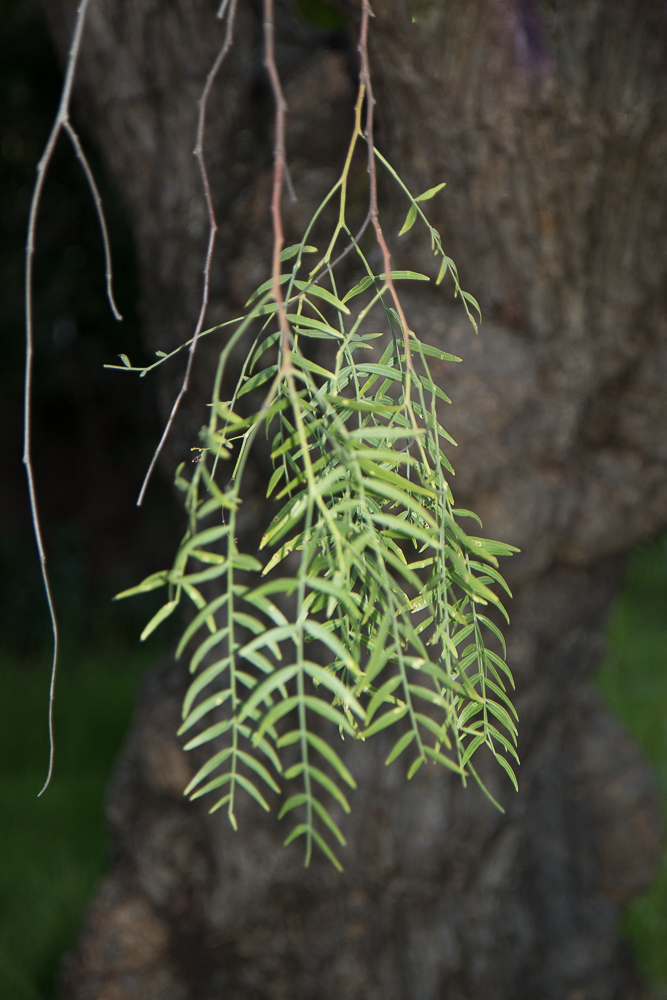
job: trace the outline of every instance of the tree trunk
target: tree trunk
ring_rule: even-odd
[[[319,858],[305,871],[298,846],[282,849],[283,826],[248,807],[235,835],[224,817],[181,799],[192,766],[175,741],[185,669],[165,663],[146,680],[135,723],[108,794],[113,850],[110,873],[93,901],[79,950],[69,963],[63,997],[94,1000],[232,1000],[437,1000],[609,1000],[633,996],[633,975],[616,935],[620,910],[650,882],[660,846],[659,810],[648,767],[589,686],[629,547],[667,524],[667,294],[667,10],[660,0],[424,0],[376,0],[371,53],[380,122],[377,141],[415,191],[448,181],[431,211],[466,286],[481,300],[485,320],[477,338],[442,289],[406,296],[411,324],[465,363],[435,370],[454,404],[442,417],[457,441],[455,498],[483,516],[485,533],[520,546],[522,553],[503,568],[514,591],[508,642],[520,717],[520,794],[490,769],[486,780],[507,811],[501,815],[481,794],[438,769],[423,768],[408,785],[399,766],[384,768],[384,744],[344,745],[357,780],[341,877]],[[98,0],[91,8],[81,65],[80,108],[130,209],[142,271],[145,336],[152,349],[167,350],[190,336],[199,303],[207,222],[192,150],[199,92],[223,36],[212,3],[188,0]],[[259,3],[242,3],[233,54],[212,95],[206,143],[220,226],[209,324],[232,315],[269,271],[270,101],[262,69]],[[299,25],[286,4],[279,8],[279,59],[290,109],[288,152],[299,203],[285,209],[295,235],[336,175],[351,125],[353,58],[341,39]],[[196,383],[172,450],[186,455],[203,417],[214,346],[202,341]],[[74,11],[69,0],[50,0],[47,14],[62,51]],[[411,235],[394,243],[396,265],[425,270],[424,250]],[[257,465],[257,499],[245,507],[244,538],[254,543],[266,470]],[[392,204],[385,211],[386,229],[397,232],[405,208]],[[166,413],[180,373],[160,384]]]

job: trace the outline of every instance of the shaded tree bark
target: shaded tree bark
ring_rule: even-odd
[[[455,405],[442,417],[457,440],[455,497],[482,515],[486,533],[522,547],[505,571],[514,590],[508,659],[517,679],[522,764],[518,797],[490,769],[486,779],[507,810],[500,815],[479,792],[427,767],[407,785],[400,768],[384,768],[385,746],[345,746],[346,757],[360,784],[347,825],[346,872],[340,877],[319,860],[304,871],[298,846],[282,849],[283,828],[249,808],[241,816],[241,834],[180,797],[192,768],[176,741],[183,669],[166,663],[149,678],[108,798],[114,851],[109,875],[93,902],[79,951],[69,964],[63,995],[72,998],[296,998],[602,1000],[632,996],[634,979],[616,934],[619,911],[650,882],[660,844],[659,812],[648,768],[590,688],[608,613],[631,545],[667,525],[667,343],[666,296],[667,10],[661,0],[559,0],[538,6],[524,0],[377,0],[371,50],[382,128],[377,140],[416,191],[447,179],[447,192],[434,205],[434,220],[487,318],[477,339],[441,290],[406,296],[412,323],[465,362],[437,372]],[[92,8],[81,68],[80,105],[131,211],[142,272],[145,336],[153,349],[168,350],[189,336],[199,303],[206,220],[192,149],[198,92],[222,39],[211,3],[99,0]],[[269,272],[270,104],[261,66],[259,4],[241,4],[235,51],[212,98],[207,147],[221,228],[209,321],[227,318]],[[300,202],[285,211],[294,234],[335,176],[351,123],[351,59],[338,38],[301,26],[286,3],[280,7],[279,58],[291,112],[287,149]],[[197,380],[172,451],[183,453],[197,438],[214,344],[202,342]],[[47,14],[62,49],[73,12],[68,0],[51,0]],[[409,236],[395,245],[399,266],[427,269],[423,247]],[[257,498],[246,505],[243,532],[251,545],[263,516],[260,457]],[[165,410],[173,397],[176,376],[162,378]],[[401,207],[388,203],[384,216],[400,225]]]

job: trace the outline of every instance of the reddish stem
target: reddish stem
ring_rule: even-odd
[[[368,146],[368,170],[370,181],[370,208],[369,213],[382,254],[385,268],[385,280],[395,305],[402,328],[407,368],[414,371],[409,340],[410,332],[404,312],[391,275],[391,256],[379,221],[374,140],[374,98],[368,58],[368,39],[369,19],[374,16],[368,0],[362,0],[362,14],[360,36],[358,48],[361,63],[360,78],[366,92],[366,114],[365,135]],[[406,388],[409,393],[409,382]]]
[[[274,98],[275,110],[274,163],[271,209],[273,229],[272,292],[277,305],[281,336],[282,366],[284,371],[289,371],[291,366],[288,360],[290,355],[291,339],[280,282],[281,268],[281,254],[284,244],[284,235],[281,209],[283,189],[286,171],[285,150],[285,122],[287,107],[275,59],[274,0],[264,0],[264,64],[269,77]]]

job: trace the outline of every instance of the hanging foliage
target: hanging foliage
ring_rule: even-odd
[[[472,757],[485,745],[515,783],[516,714],[507,693],[513,679],[503,657],[485,645],[485,632],[504,650],[503,636],[488,613],[492,607],[506,614],[498,593],[508,588],[498,570],[498,557],[517,551],[510,546],[466,533],[461,522],[476,515],[456,508],[448,480],[453,471],[442,444],[454,443],[440,421],[437,403],[450,401],[432,377],[428,359],[457,364],[460,360],[423,341],[409,326],[396,289],[398,281],[430,281],[429,275],[390,269],[390,254],[378,219],[376,162],[410,201],[401,235],[418,223],[425,226],[437,263],[436,284],[449,274],[474,326],[479,309],[473,297],[460,288],[457,271],[423,209],[444,183],[414,197],[372,141],[372,99],[366,52],[367,15],[360,42],[362,69],[353,136],[341,176],[316,211],[299,244],[283,249],[280,201],[282,178],[281,121],[277,121],[274,272],[249,300],[247,313],[225,325],[233,329],[220,356],[208,423],[201,433],[201,449],[190,480],[180,467],[175,484],[183,492],[190,523],[171,570],[155,574],[120,598],[167,586],[168,600],[143,630],[144,639],[187,597],[197,609],[176,650],[179,657],[189,649],[190,686],[184,701],[181,734],[190,736],[185,749],[211,745],[211,754],[185,790],[194,798],[215,793],[214,809],[225,807],[235,829],[235,799],[243,791],[268,811],[267,792],[299,785],[283,802],[279,815],[296,816],[286,844],[303,835],[307,865],[314,844],[339,868],[331,841],[346,842],[328,804],[350,811],[346,791],[356,783],[334,746],[340,737],[366,740],[392,726],[396,738],[386,763],[403,759],[410,779],[424,763],[433,762],[479,781]],[[273,467],[267,493],[280,504],[255,553],[237,550],[237,516],[244,499],[244,472],[259,434],[268,437]],[[365,224],[373,227],[387,270],[376,275],[345,218],[350,168],[358,143],[367,144],[371,203]],[[308,268],[316,249],[308,243],[325,207],[336,200],[339,214],[326,251]],[[239,341],[247,342],[246,361],[230,399],[220,398],[226,362]],[[366,275],[350,289],[339,288],[334,266],[348,251],[356,255]],[[331,739],[319,736],[321,718],[331,724]],[[312,340],[329,342],[313,361]],[[248,411],[248,399],[262,401]]]

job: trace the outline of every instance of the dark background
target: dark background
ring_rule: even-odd
[[[138,291],[132,241],[123,213],[88,142],[83,140],[104,198],[114,253],[117,299],[125,320],[121,325],[112,318],[105,297],[102,246],[92,201],[66,139],[61,138],[46,186],[37,235],[35,286],[35,404],[33,414],[34,463],[47,554],[62,637],[62,655],[56,702],[56,772],[48,793],[36,800],[47,769],[47,704],[50,632],[30,520],[22,454],[23,280],[25,229],[35,171],[58,101],[62,76],[37,6],[28,0],[1,0],[0,15],[0,439],[0,998],[52,997],[61,954],[73,945],[85,902],[101,872],[106,850],[101,800],[111,766],[130,717],[136,680],[169,645],[168,631],[141,648],[137,638],[154,601],[111,603],[112,595],[171,561],[180,531],[180,515],[169,483],[157,473],[144,509],[135,508],[136,496],[159,431],[152,383],[103,369],[123,351],[140,360]]]
[[[38,231],[35,282],[35,363],[34,456],[43,527],[64,644],[56,705],[56,773],[51,787],[42,799],[35,798],[46,772],[49,627],[31,528],[21,455],[23,354],[23,244],[34,173],[58,103],[61,75],[36,4],[30,0],[0,0],[0,451],[0,1000],[53,997],[62,954],[73,946],[87,898],[103,871],[106,846],[102,809],[104,787],[131,714],[133,690],[141,672],[167,650],[177,622],[142,648],[136,639],[152,608],[151,598],[112,605],[113,594],[170,563],[180,532],[180,514],[167,479],[158,472],[142,510],[134,501],[160,430],[152,383],[102,368],[123,351],[138,365],[144,356],[139,336],[141,313],[132,240],[122,209],[85,134],[83,140],[103,194],[114,252],[115,288],[124,323],[115,323],[105,302],[102,246],[93,207],[78,164],[64,138],[60,141],[45,190]],[[667,789],[667,542],[658,539],[637,551],[609,630],[609,654],[597,680],[604,694],[654,763],[663,794]],[[667,862],[652,889],[626,917],[626,931],[651,982],[651,998],[667,997]],[[335,15],[317,0],[302,0],[303,12],[326,27],[336,26]]]

